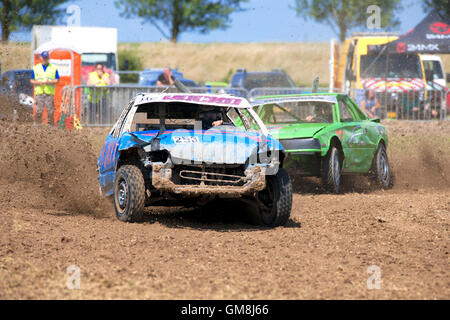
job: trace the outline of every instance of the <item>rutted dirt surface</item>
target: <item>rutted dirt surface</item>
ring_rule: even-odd
[[[314,180],[305,181],[306,185],[297,183],[291,219],[285,227],[266,229],[247,224],[238,211],[219,206],[215,212],[178,208],[152,208],[147,211],[145,222],[138,224],[123,223],[115,219],[111,205],[98,198],[95,164],[106,130],[85,130],[70,133],[48,129],[36,129],[27,124],[14,124],[2,121],[0,128],[0,299],[95,298],[210,299],[264,299],[345,298],[379,299],[383,298],[450,299],[449,246],[450,188],[450,123],[387,122],[391,140],[389,152],[396,174],[396,187],[389,191],[370,190],[362,179],[343,195],[325,194]],[[70,290],[65,286],[68,276],[66,270],[72,264],[81,269],[81,290]],[[369,290],[367,286],[367,267],[377,265],[381,272],[381,289]]]

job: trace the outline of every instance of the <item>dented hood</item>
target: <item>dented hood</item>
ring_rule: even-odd
[[[322,123],[295,123],[293,124],[266,125],[269,132],[274,138],[279,139],[307,138],[310,138],[330,124]]]
[[[230,164],[244,164],[251,155],[256,154],[266,148],[276,148],[281,149],[281,145],[270,137],[265,137],[261,134],[256,132],[247,132],[237,127],[229,127],[213,128],[209,130],[168,130],[159,135],[157,130],[144,131],[124,134],[119,145],[119,151],[134,147],[139,144],[143,146],[145,151],[167,150],[173,162],[182,163],[192,163],[192,161],[203,163]],[[156,138],[158,141],[151,143]]]

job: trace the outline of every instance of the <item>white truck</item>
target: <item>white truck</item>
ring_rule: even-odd
[[[82,76],[83,82],[87,82],[89,72],[94,71],[96,63],[102,63],[106,67],[106,71],[112,75],[113,83],[119,83],[119,77],[116,72],[118,69],[117,36],[117,28],[73,26],[53,26],[35,25],[32,29],[32,53],[38,48],[47,43],[57,44],[61,46],[67,45],[72,48],[75,47],[82,55]],[[33,65],[33,53],[30,61]]]
[[[423,54],[421,56],[424,67],[424,71],[427,72],[431,72],[433,76],[433,81],[439,85],[445,88],[446,86],[446,80],[441,57],[437,55]]]

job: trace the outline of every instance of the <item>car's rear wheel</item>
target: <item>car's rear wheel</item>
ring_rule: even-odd
[[[322,167],[322,181],[325,188],[330,191],[338,194],[341,190],[341,172],[342,162],[340,150],[333,146],[332,146],[323,160]]]
[[[285,225],[289,218],[292,206],[292,185],[288,174],[286,170],[281,167],[275,175],[270,175],[266,177],[266,188],[258,193],[257,196],[259,204],[259,213],[262,224],[269,227],[275,227]]]
[[[385,146],[381,143],[375,153],[374,158],[372,163],[371,174],[371,179],[374,184],[379,187],[383,189],[388,189],[393,187],[393,177],[388,158]]]
[[[116,174],[114,182],[114,206],[116,215],[119,220],[126,222],[136,222],[141,220],[143,215],[143,210],[145,203],[145,185],[143,176],[141,171],[138,167],[131,165],[125,165],[120,167]]]

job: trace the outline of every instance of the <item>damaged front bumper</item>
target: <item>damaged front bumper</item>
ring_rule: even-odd
[[[246,195],[263,190],[266,185],[266,167],[258,165],[250,166],[245,170],[245,174],[242,178],[243,184],[238,186],[226,185],[214,185],[203,183],[193,185],[185,184],[182,185],[176,184],[171,180],[173,171],[170,165],[159,163],[152,163],[152,186],[158,190],[165,191],[177,194],[181,194],[190,196],[207,195],[213,195],[234,196],[238,197],[242,195]]]

